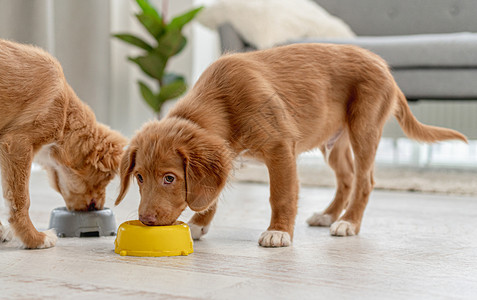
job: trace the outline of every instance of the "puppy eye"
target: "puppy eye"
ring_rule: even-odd
[[[163,183],[166,184],[171,184],[175,179],[175,177],[174,176],[170,174],[166,174],[164,177]]]
[[[143,183],[143,178],[141,174],[137,174],[136,177],[138,181],[138,182]]]

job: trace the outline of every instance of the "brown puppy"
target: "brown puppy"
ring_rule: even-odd
[[[53,231],[41,233],[36,230],[29,217],[28,211],[30,203],[28,187],[31,165],[36,153],[38,161],[48,172],[52,186],[61,194],[69,210],[85,210],[102,209],[105,201],[105,187],[117,172],[123,148],[127,142],[120,134],[96,122],[94,114],[89,107],[80,101],[65,79],[60,64],[46,52],[38,48],[0,40],[0,160],[3,195],[9,209],[10,216],[9,221],[14,232],[27,248],[44,248],[54,246],[56,237]],[[0,240],[12,237],[0,223]]]
[[[310,225],[331,226],[331,235],[345,236],[358,234],[362,218],[373,184],[373,165],[383,126],[390,114],[394,114],[403,130],[411,138],[426,142],[451,139],[467,140],[464,135],[452,130],[423,125],[415,119],[409,108],[405,97],[396,84],[386,63],[375,54],[354,46],[323,44],[300,44],[241,54],[226,55],[210,66],[187,95],[181,99],[163,121],[147,123],[133,139],[122,160],[120,168],[121,188],[116,204],[122,200],[129,185],[129,176],[134,175],[138,182],[141,195],[139,214],[141,222],[151,225],[164,225],[173,223],[187,205],[196,212],[190,222],[194,238],[198,238],[207,231],[216,209],[218,196],[225,183],[235,157],[241,153],[260,159],[268,166],[270,180],[270,201],[272,212],[270,227],[260,236],[259,245],[276,247],[291,245],[298,199],[298,184],[296,160],[298,154],[319,146],[337,177],[337,193],[331,205],[323,212],[315,215],[308,221]]]

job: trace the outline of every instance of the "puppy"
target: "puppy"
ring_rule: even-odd
[[[46,52],[36,47],[0,40],[0,160],[3,196],[9,209],[9,221],[14,232],[20,239],[26,248],[47,248],[55,245],[56,237],[54,231],[38,232],[32,224],[28,212],[30,202],[28,189],[31,165],[36,153],[39,162],[48,172],[51,185],[62,195],[69,210],[87,210],[102,209],[105,201],[105,187],[117,172],[123,148],[127,142],[120,134],[97,122],[93,113],[89,107],[80,101],[66,81],[60,64]],[[0,223],[0,239],[6,240],[12,237]]]
[[[292,241],[299,189],[297,174],[296,159],[299,153],[319,147],[336,174],[337,186],[336,196],[327,209],[312,216],[307,222],[314,226],[330,226],[331,235],[348,236],[358,234],[366,205],[373,186],[373,163],[385,120],[393,114],[408,137],[425,142],[453,139],[466,141],[466,137],[455,131],[421,124],[412,115],[405,97],[396,84],[385,61],[373,53],[354,46],[323,44],[299,44],[255,52],[227,55],[212,64],[202,75],[187,95],[179,101],[163,120],[147,123],[133,138],[121,161],[120,168],[121,188],[116,204],[122,200],[126,192],[132,175],[137,179],[141,196],[139,219],[147,225],[170,225],[188,205],[195,213],[190,221],[193,237],[197,239],[206,232],[217,208],[217,198],[227,179],[234,158],[243,153],[263,161],[268,168],[270,180],[270,201],[272,212],[270,225],[259,239],[259,245],[267,247],[289,246]]]

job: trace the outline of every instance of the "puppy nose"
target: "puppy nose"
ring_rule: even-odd
[[[149,226],[155,225],[157,221],[157,219],[156,215],[148,214],[144,215],[140,215],[139,218],[142,223]]]
[[[87,211],[92,211],[96,210],[96,200],[93,198],[90,202],[87,209],[89,210]]]

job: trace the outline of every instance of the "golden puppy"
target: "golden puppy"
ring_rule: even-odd
[[[243,153],[263,161],[268,167],[270,179],[270,201],[272,212],[270,225],[259,239],[260,246],[275,247],[291,245],[297,208],[298,190],[296,159],[299,153],[319,146],[336,175],[337,192],[334,200],[324,212],[315,215],[307,221],[310,225],[331,226],[331,235],[346,236],[358,234],[364,210],[373,186],[373,165],[383,126],[390,114],[394,115],[408,137],[425,142],[452,139],[466,140],[465,136],[452,130],[423,125],[414,118],[403,95],[393,78],[386,63],[375,54],[354,46],[323,44],[298,44],[261,51],[224,56],[210,66],[187,95],[176,104],[163,121],[147,123],[134,137],[120,164],[121,189],[116,204],[122,200],[128,187],[130,175],[134,175],[138,181],[141,197],[139,216],[142,222],[149,225],[165,225],[173,223],[187,205],[196,212],[190,221],[193,237],[198,238],[206,232],[216,210],[218,196],[225,184],[234,158]]]
[[[69,210],[85,210],[102,209],[105,201],[105,187],[117,172],[123,148],[127,142],[120,134],[96,122],[94,114],[89,107],[80,101],[66,81],[60,64],[46,52],[38,48],[0,40],[0,160],[3,194],[10,213],[9,221],[14,232],[27,248],[44,248],[54,246],[56,239],[54,231],[38,232],[33,225],[28,214],[30,202],[28,189],[31,166],[35,153],[39,162],[48,172],[51,184],[63,197]],[[7,229],[0,224],[0,239],[7,239]]]

